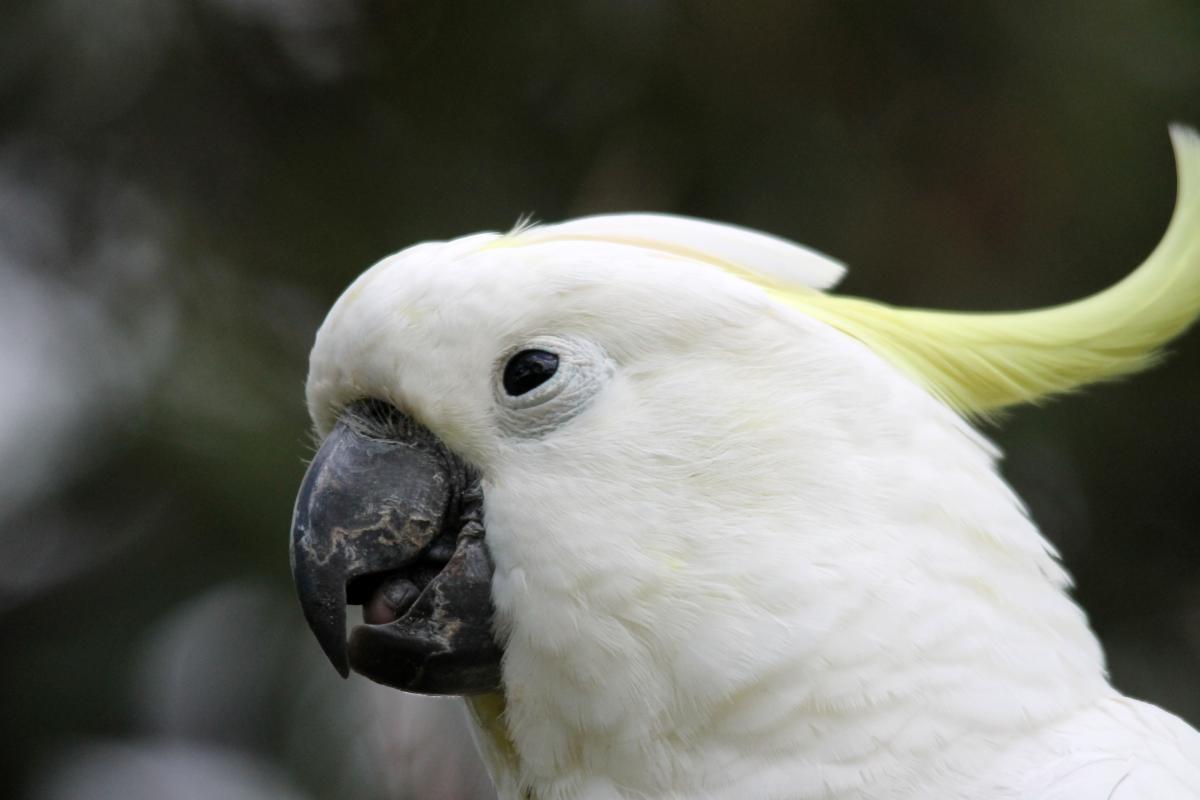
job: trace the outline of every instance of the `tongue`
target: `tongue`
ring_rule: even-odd
[[[374,592],[363,608],[363,619],[365,623],[373,625],[387,624],[396,620],[414,603],[419,594],[419,589],[413,582],[400,576],[394,576],[384,581]]]

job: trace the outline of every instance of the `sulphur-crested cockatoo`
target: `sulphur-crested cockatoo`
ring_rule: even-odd
[[[1169,713],[1118,694],[1107,681],[1102,654],[1052,549],[997,471],[998,453],[967,420],[1141,369],[1200,312],[1200,138],[1186,129],[1173,130],[1180,194],[1163,242],[1134,273],[1106,291],[1068,305],[1019,313],[965,314],[896,308],[827,292],[843,267],[801,246],[731,226],[656,214],[600,216],[414,246],[368,269],[338,300],[316,337],[306,396],[322,444],[302,484],[294,518],[292,566],[307,619],[334,665],[407,691],[465,695],[485,759],[505,800],[697,799],[1144,800],[1200,798],[1200,735]],[[364,621],[346,638],[346,605],[362,604]]]

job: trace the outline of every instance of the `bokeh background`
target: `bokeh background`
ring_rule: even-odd
[[[360,269],[417,240],[509,227],[525,212],[547,221],[604,210],[666,210],[731,221],[803,241],[852,265],[844,290],[905,304],[1003,310],[1065,301],[1104,287],[1135,266],[1157,241],[1173,206],[1174,172],[1165,127],[1173,119],[1200,124],[1200,4],[1191,0],[1052,2],[685,2],[681,0],[546,0],[522,3],[278,0],[9,0],[0,9],[0,769],[0,794],[33,800],[333,798],[484,798],[490,795],[453,702],[413,700],[333,673],[304,629],[287,574],[286,541],[292,498],[312,449],[301,395],[308,348],[325,309]],[[1077,595],[1106,644],[1116,685],[1200,723],[1200,425],[1196,419],[1200,337],[1193,331],[1166,365],[1133,381],[1013,414],[988,432],[1009,452],[1005,469],[1078,580]]]

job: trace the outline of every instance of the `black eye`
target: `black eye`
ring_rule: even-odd
[[[559,359],[557,355],[543,350],[531,349],[518,352],[506,364],[503,375],[503,385],[507,394],[514,397],[525,394],[550,379],[558,369]]]

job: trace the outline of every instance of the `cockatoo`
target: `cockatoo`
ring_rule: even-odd
[[[1099,642],[1069,592],[1069,577],[997,469],[998,452],[971,424],[1001,409],[1140,370],[1200,312],[1200,137],[1178,126],[1172,130],[1179,180],[1177,206],[1163,240],[1137,271],[1104,292],[1063,306],[1015,313],[974,314],[905,309],[830,293],[844,268],[804,247],[738,227],[658,214],[605,215],[413,246],[367,269],[340,297],[315,337],[306,398],[321,444],[301,486],[293,521],[291,562],[306,619],[334,665],[406,691],[464,696],[485,761],[504,800],[901,800],[1156,800],[1200,798],[1200,734],[1160,708],[1124,697],[1109,684]],[[346,635],[346,605],[361,605],[364,622]]]

